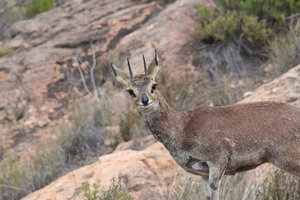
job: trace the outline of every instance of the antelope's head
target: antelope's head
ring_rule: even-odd
[[[157,52],[155,50],[155,56],[147,69],[145,58],[143,55],[144,69],[144,74],[136,75],[138,76],[133,76],[129,60],[127,59],[129,71],[129,75],[124,72],[118,68],[113,64],[110,64],[118,81],[127,87],[127,90],[133,100],[137,110],[140,112],[148,112],[157,109],[158,105],[157,95],[156,90],[156,85],[155,78],[157,73],[159,69]]]

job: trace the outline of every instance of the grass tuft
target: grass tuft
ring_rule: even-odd
[[[272,77],[277,77],[297,65],[300,64],[300,27],[299,20],[296,26],[291,26],[288,31],[286,35],[278,36],[272,43],[270,48],[271,54],[271,62],[273,66],[273,70],[271,71]]]
[[[47,144],[43,144],[39,145],[34,149],[33,153],[30,153],[26,161],[24,161],[21,164],[13,152],[6,152],[4,158],[1,162],[0,167],[0,199],[13,200],[19,199],[34,191],[43,187],[48,184],[54,180],[60,175],[62,170],[64,167],[64,158],[62,149],[53,141],[51,139]],[[20,163],[22,166],[20,168]]]
[[[53,4],[55,3],[55,0],[31,0],[31,4],[28,5],[26,9],[26,14],[27,18],[32,18],[36,15],[40,13],[46,12],[47,11],[53,8]]]
[[[5,47],[1,48],[0,49],[0,57],[1,57],[12,54],[14,52],[13,48],[12,48],[8,46]]]

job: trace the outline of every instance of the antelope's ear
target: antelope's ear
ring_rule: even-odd
[[[150,64],[148,68],[148,75],[150,75],[154,80],[156,76],[159,69],[158,62],[158,55],[156,49],[155,52],[155,56]]]
[[[129,75],[128,75],[118,68],[113,64],[111,62],[111,66],[113,70],[115,76],[118,82],[122,83],[123,85],[128,86],[128,85],[130,81],[130,79]]]

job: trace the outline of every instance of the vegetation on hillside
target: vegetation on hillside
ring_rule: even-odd
[[[3,32],[15,22],[20,20],[32,18],[38,14],[41,13],[45,12],[53,8],[55,1],[56,0],[16,0],[8,1],[10,0],[5,0],[0,2],[0,40]]]
[[[272,68],[268,75],[272,78],[283,73],[300,62],[300,33],[299,18],[300,2],[295,0],[236,0],[217,0],[218,7],[214,10],[209,10],[202,6],[199,9],[200,21],[196,28],[197,38],[205,48],[199,49],[195,55],[194,64],[201,73],[196,77],[191,77],[187,74],[178,80],[171,79],[169,73],[161,72],[157,76],[158,88],[171,106],[177,110],[185,110],[198,105],[226,105],[235,103],[243,98],[243,93],[256,87],[263,81],[255,75],[263,73],[261,69],[270,64]],[[104,130],[105,126],[115,125],[112,119],[113,115],[109,108],[113,107],[109,97],[108,90],[102,97],[98,92],[98,86],[112,81],[110,75],[109,63],[101,63],[96,65],[92,63],[89,67],[91,73],[88,79],[81,76],[79,67],[78,80],[81,84],[73,88],[77,93],[69,104],[70,115],[67,121],[53,132],[55,136],[45,143],[33,148],[26,161],[22,161],[22,167],[18,166],[19,158],[9,151],[4,153],[0,166],[0,199],[14,200],[22,197],[48,184],[70,169],[75,158],[83,159],[91,152],[98,156],[97,149],[100,149],[107,134]],[[269,188],[264,188],[265,199],[300,199],[300,180],[279,172],[269,184]],[[121,141],[126,141],[142,137],[150,133],[141,119],[132,107],[128,107],[119,123]],[[99,200],[101,195],[115,196],[119,199],[131,199],[119,181],[112,181],[112,186],[108,192],[101,191],[98,185],[91,185],[87,184],[81,188],[86,198]],[[191,199],[199,197],[202,191],[198,187],[203,183],[189,177],[179,184],[178,188],[174,187],[177,199]],[[54,0],[35,0],[24,11],[25,17],[32,17],[36,14],[52,8]],[[226,187],[221,193],[224,199],[238,199],[246,189],[241,187],[235,192],[231,191],[237,187],[231,178],[226,177],[222,184]],[[18,19],[12,14],[8,14],[5,20],[11,22]],[[13,52],[10,48],[0,51],[0,57]]]
[[[218,7],[214,10],[207,10],[204,6],[200,6],[199,10],[200,18],[200,22],[197,27],[197,33],[199,38],[205,42],[211,43],[219,41],[224,42],[235,41],[251,47],[260,49],[266,46],[275,35],[286,32],[286,28],[291,21],[295,21],[295,19],[299,19],[298,11],[300,10],[300,2],[293,0],[256,0],[252,1],[248,0],[216,0]]]
[[[9,47],[10,46],[6,46],[1,48],[0,49],[0,58],[4,56],[12,54],[14,52],[13,48]]]
[[[111,180],[111,184],[108,190],[105,191],[101,190],[100,189],[101,186],[97,184],[90,185],[89,183],[86,183],[81,189],[83,192],[82,196],[87,199],[90,200],[134,200],[134,198],[128,194],[127,190],[124,187],[122,183],[123,176],[121,175],[123,174],[119,174],[117,181],[115,177],[114,176]]]

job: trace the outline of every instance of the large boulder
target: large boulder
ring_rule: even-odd
[[[95,183],[101,186],[100,189],[107,190],[111,184],[111,180],[113,177],[117,179],[120,173],[123,178],[122,182],[124,187],[129,191],[131,196],[135,199],[167,199],[172,186],[173,181],[177,166],[163,145],[159,143],[155,143],[144,150],[140,151],[127,150],[121,151],[100,157],[98,161],[90,165],[81,168],[69,173],[53,182],[47,186],[23,198],[23,200],[36,200],[40,199],[47,200],[70,199],[78,199],[78,195],[82,195],[81,187],[87,182],[91,185]]]

